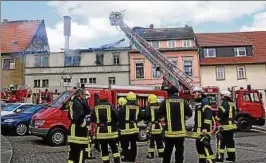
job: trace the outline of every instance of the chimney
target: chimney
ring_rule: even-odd
[[[152,24],[150,24],[149,29],[154,29],[154,25]]]
[[[2,19],[4,20],[1,22],[6,23],[8,22],[8,19]]]
[[[64,16],[64,29],[65,43],[65,48],[64,46],[65,52],[68,52],[69,48],[69,38],[71,34],[71,18],[68,16]]]

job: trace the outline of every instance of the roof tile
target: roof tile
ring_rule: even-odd
[[[32,40],[39,26],[42,22],[43,21],[11,21],[7,22],[2,22],[1,25],[1,53],[10,53],[21,52],[25,51],[29,44]]]

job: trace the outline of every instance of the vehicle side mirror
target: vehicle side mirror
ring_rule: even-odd
[[[66,110],[69,109],[69,101],[64,103],[63,102],[62,110]]]

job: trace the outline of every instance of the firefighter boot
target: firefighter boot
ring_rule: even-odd
[[[216,160],[216,162],[223,162],[224,160],[224,153],[217,153]]]
[[[228,161],[235,162],[236,161],[236,157],[235,152],[227,152],[228,158],[225,159]]]
[[[146,157],[146,158],[153,159],[154,157],[154,152],[149,152],[147,156]]]
[[[163,153],[158,153],[158,157],[161,158],[163,158]]]

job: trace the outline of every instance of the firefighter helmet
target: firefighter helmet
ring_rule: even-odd
[[[85,94],[86,98],[90,98],[91,96],[90,92],[87,90],[86,89]]]
[[[118,104],[121,106],[122,106],[126,105],[127,101],[126,98],[122,97],[121,96],[118,100]]]
[[[227,90],[222,90],[221,93],[221,95],[223,95],[230,98],[231,96],[231,92]]]
[[[99,95],[99,100],[103,101],[101,100],[107,100],[108,99],[108,95],[107,95],[106,91],[101,91]]]
[[[10,87],[14,87],[14,85],[12,84],[10,84]]]
[[[148,97],[148,102],[152,104],[153,103],[157,103],[157,96],[153,94],[150,94]]]
[[[132,92],[129,92],[126,97],[127,100],[136,100],[136,94]]]
[[[195,86],[192,90],[193,94],[195,92],[204,93],[204,92],[203,88],[199,86]]]

